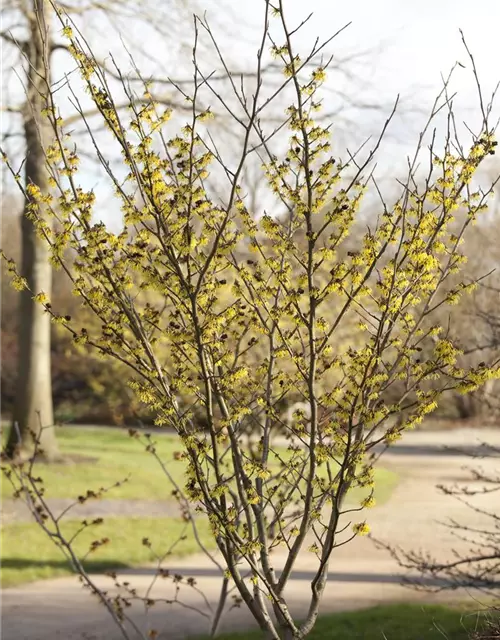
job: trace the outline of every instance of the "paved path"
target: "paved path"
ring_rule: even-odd
[[[151,518],[180,517],[180,510],[178,503],[172,500],[168,501],[152,501],[125,499],[113,499],[91,500],[82,504],[75,503],[73,498],[48,498],[46,502],[52,514],[60,514],[68,509],[65,517],[73,519],[106,517],[146,517]],[[30,510],[23,500],[5,499],[2,502],[2,524],[8,524],[22,522],[33,522],[34,518]]]
[[[480,465],[491,470],[498,469],[499,459],[474,460],[461,454],[458,448],[462,446],[477,447],[479,438],[500,447],[500,429],[475,431],[465,429],[451,432],[417,432],[408,434],[401,445],[383,458],[383,465],[399,472],[402,480],[388,502],[365,513],[375,536],[409,548],[422,547],[443,558],[450,555],[452,547],[458,548],[460,544],[449,529],[437,523],[445,518],[468,519],[471,524],[481,525],[481,514],[473,514],[460,502],[444,496],[434,488],[437,483],[468,483],[469,476],[464,466]],[[4,590],[2,600],[2,640],[117,640],[122,637],[110,621],[108,613],[85,592],[75,578],[63,578]],[[400,570],[396,563],[383,551],[376,549],[368,538],[358,538],[350,544],[337,549],[331,564],[331,574],[325,594],[322,611],[355,609],[385,602],[406,600],[435,602],[458,597],[465,594],[443,595],[439,596],[419,593],[400,586]],[[177,605],[157,604],[146,617],[140,606],[132,607],[131,616],[147,632],[147,624],[160,629],[162,640],[182,638],[207,632],[207,620],[201,614]],[[170,563],[169,569],[195,578],[199,589],[205,594],[209,605],[214,606],[220,584],[220,575],[202,554]],[[311,554],[305,553],[299,558],[287,593],[293,613],[299,616],[304,615],[310,590],[308,581],[311,577]],[[151,583],[153,570],[146,568],[130,570],[120,575],[140,592],[145,592]],[[223,629],[245,628],[254,625],[250,615],[243,609],[233,609],[224,619]],[[206,614],[207,604],[197,592],[186,586],[181,588],[180,598],[191,607],[198,607]],[[175,587],[168,579],[156,582],[151,597],[173,598]],[[105,576],[95,576],[96,584],[113,591],[112,581]],[[277,569],[282,566],[283,556],[277,552],[273,562]],[[482,496],[482,506],[490,507],[491,496]],[[443,446],[449,447],[446,451],[438,451]]]

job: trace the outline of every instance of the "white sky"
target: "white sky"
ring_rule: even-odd
[[[481,122],[477,90],[471,64],[461,38],[460,28],[475,59],[485,100],[489,100],[500,79],[500,0],[373,0],[336,1],[332,0],[284,0],[285,13],[289,29],[297,27],[311,12],[311,18],[294,37],[294,46],[307,53],[315,39],[324,40],[351,21],[350,26],[328,45],[327,52],[339,58],[364,51],[373,51],[372,55],[364,56],[353,68],[359,81],[350,83],[335,73],[329,75],[328,88],[344,90],[355,100],[375,102],[383,107],[380,111],[354,111],[349,125],[339,121],[338,128],[347,127],[342,133],[342,142],[352,145],[370,135],[376,137],[397,95],[402,97],[400,116],[392,123],[392,137],[381,149],[381,157],[378,161],[382,175],[392,175],[406,165],[406,156],[413,153],[418,136],[436,96],[443,86],[442,75],[447,76],[458,60],[464,65],[455,69],[450,91],[458,93],[453,103],[458,123],[464,120],[476,132]],[[207,15],[223,51],[234,67],[249,69],[255,64],[255,53],[260,43],[264,13],[264,0],[235,0],[227,2],[231,9],[227,19],[221,24],[221,0],[198,0],[200,6],[207,9]],[[500,117],[500,95],[492,119]],[[229,25],[228,34],[223,34],[223,25]],[[279,44],[284,38],[281,33],[276,36]]]
[[[289,29],[297,27],[309,14],[314,14],[294,37],[294,46],[305,54],[316,39],[325,40],[349,22],[350,26],[328,45],[327,52],[340,59],[365,51],[374,53],[362,57],[352,68],[358,80],[350,83],[336,73],[329,74],[328,87],[334,94],[336,89],[346,92],[353,100],[373,102],[383,107],[379,110],[348,111],[350,125],[342,121],[332,122],[343,142],[351,145],[379,132],[397,95],[401,96],[400,113],[391,126],[392,137],[383,147],[379,164],[387,172],[405,164],[406,155],[413,153],[418,135],[436,96],[442,87],[442,75],[446,76],[458,60],[466,67],[454,70],[451,92],[459,92],[453,103],[459,124],[464,119],[474,132],[481,123],[477,90],[470,62],[460,36],[461,28],[468,46],[474,56],[485,100],[489,100],[492,92],[500,80],[500,0],[380,0],[355,0],[350,2],[329,0],[283,0]],[[200,10],[205,10],[218,42],[233,68],[252,69],[255,65],[255,55],[260,42],[264,13],[264,0],[196,0]],[[178,57],[175,72],[179,75],[192,56],[188,22],[184,49]],[[283,39],[276,20],[276,27],[272,27],[279,44]],[[492,119],[500,117],[500,95]],[[325,104],[334,99],[331,93],[325,93]],[[224,4],[230,8],[225,18],[223,8]]]
[[[313,14],[309,22],[296,37],[296,41],[306,49],[316,37],[323,41],[347,23],[352,23],[329,47],[329,51],[342,57],[347,53],[368,50],[374,50],[372,58],[365,59],[365,70],[360,72],[370,83],[375,96],[389,104],[399,92],[404,97],[413,95],[417,103],[421,101],[429,103],[441,86],[441,74],[447,75],[456,61],[462,62],[467,69],[457,69],[453,88],[460,90],[459,105],[477,106],[477,95],[471,72],[471,67],[458,30],[463,30],[468,45],[474,56],[486,98],[500,80],[500,0],[494,0],[394,0],[356,0],[349,2],[338,2],[331,0],[283,0],[289,27],[297,26],[309,13]],[[248,0],[237,4],[236,13],[244,35],[250,35],[255,48],[263,15],[262,8],[264,3],[259,0]],[[230,53],[239,59],[248,59],[252,49],[243,42]],[[218,4],[217,0],[204,0],[214,23]]]
[[[393,137],[382,146],[378,164],[382,176],[392,176],[406,166],[406,157],[413,154],[418,136],[436,97],[443,85],[443,76],[447,77],[457,60],[466,67],[454,69],[450,91],[457,94],[453,102],[458,125],[464,121],[476,133],[481,123],[478,93],[470,62],[460,34],[461,29],[476,63],[484,99],[487,103],[500,80],[500,0],[375,0],[336,1],[332,0],[283,0],[289,29],[297,26],[311,13],[311,18],[295,37],[296,46],[305,54],[315,39],[325,40],[349,22],[350,26],[328,45],[327,52],[341,59],[350,54],[366,51],[374,54],[363,57],[354,68],[359,80],[354,84],[345,83],[335,72],[329,75],[328,86],[334,92],[336,88],[347,91],[354,100],[371,101],[383,106],[380,111],[353,111],[354,117],[343,133],[342,141],[351,145],[369,135],[376,137],[397,95],[401,96],[400,115],[391,124]],[[264,2],[260,0],[232,2],[235,17],[240,27],[235,41],[230,37],[222,39],[223,49],[231,60],[246,68],[254,59],[262,27]],[[207,8],[207,15],[216,32],[220,3],[216,0],[200,0]],[[490,124],[500,118],[500,96],[497,96]]]
[[[465,52],[460,38],[459,29],[463,30],[468,44],[474,55],[487,89],[491,90],[500,78],[500,2],[496,0],[421,0],[357,0],[350,2],[338,2],[331,0],[283,0],[289,26],[295,26],[310,13],[314,15],[297,38],[307,46],[316,36],[323,40],[349,22],[353,23],[330,47],[332,51],[345,49],[353,51],[378,47],[385,43],[385,48],[378,57],[377,77],[381,82],[383,92],[397,92],[414,85],[438,84],[441,72],[446,73],[457,59],[467,64]],[[258,0],[247,0],[247,2],[238,2],[237,15],[246,32],[252,32],[255,38],[262,22],[262,2]],[[216,16],[217,4],[216,0],[207,0],[208,15]]]
[[[468,46],[474,55],[486,101],[500,79],[500,0],[415,0],[361,0],[346,2],[327,0],[284,0],[288,26],[293,29],[312,12],[312,18],[295,37],[296,47],[306,53],[316,38],[323,41],[349,22],[353,23],[328,46],[327,52],[341,58],[362,51],[373,51],[372,55],[365,56],[353,67],[358,81],[351,84],[335,73],[330,74],[328,88],[344,90],[355,100],[375,102],[383,107],[380,111],[354,111],[349,124],[333,122],[342,130],[343,141],[352,144],[370,134],[376,136],[397,94],[403,97],[401,116],[393,122],[392,132],[395,138],[382,148],[382,167],[390,173],[403,165],[406,155],[412,153],[418,133],[433,100],[442,85],[441,74],[447,75],[457,59],[466,66],[455,71],[452,89],[460,91],[454,105],[456,113],[476,130],[480,122],[476,89],[470,63],[462,43],[459,28],[463,30]],[[223,52],[233,68],[252,69],[255,65],[255,55],[261,34],[264,0],[195,0],[200,11],[205,9]],[[141,33],[133,34],[155,53],[159,68],[167,75],[185,76],[191,74],[190,66],[192,35],[191,22],[188,18],[181,33],[177,33],[184,46]],[[117,38],[107,39],[88,26],[86,35],[102,54],[119,51],[121,44]],[[106,188],[95,175],[79,176],[103,194]],[[500,116],[500,101],[496,102],[495,116]],[[225,15],[223,5],[231,7]]]

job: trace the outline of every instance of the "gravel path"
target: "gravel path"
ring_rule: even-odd
[[[174,501],[152,501],[121,499],[111,500],[112,499],[90,500],[83,504],[74,504],[74,500],[69,498],[52,498],[47,500],[47,504],[50,510],[54,515],[58,515],[70,507],[72,508],[63,517],[72,519],[87,518],[95,518],[104,516],[111,517],[147,517],[151,518],[170,517],[179,517],[180,513],[178,504]],[[4,499],[2,503],[2,524],[8,524],[22,522],[33,522],[33,517],[27,506],[22,500]]]
[[[383,465],[401,474],[401,481],[388,502],[364,513],[376,537],[407,548],[423,548],[444,559],[452,555],[452,548],[469,547],[455,538],[451,531],[438,523],[446,518],[454,518],[482,527],[484,520],[480,513],[473,513],[457,500],[442,495],[436,488],[436,484],[468,483],[470,476],[464,467],[479,464],[484,468],[498,469],[499,459],[490,459],[478,462],[463,455],[456,449],[464,445],[478,445],[478,437],[500,447],[500,429],[475,431],[465,429],[453,432],[408,433],[398,453],[397,448],[383,457]],[[115,628],[106,611],[84,592],[75,578],[63,578],[4,590],[2,598],[2,640],[118,640],[123,637]],[[414,591],[400,586],[401,572],[395,561],[366,538],[357,538],[351,543],[335,550],[329,579],[323,602],[322,612],[353,609],[394,601],[435,602],[463,597],[461,593],[431,595]],[[196,590],[183,586],[179,596],[188,608],[177,605],[155,605],[146,618],[143,608],[134,605],[128,612],[146,633],[148,624],[161,630],[160,640],[181,638],[206,633],[208,621],[191,607],[201,608],[206,615],[209,606],[215,605],[221,582],[220,574],[204,555],[198,554],[182,560],[170,560],[168,569],[196,578],[197,586],[206,595],[206,603]],[[305,614],[310,592],[310,581],[314,565],[311,554],[305,552],[299,557],[287,591],[292,611],[297,617]],[[141,594],[151,585],[154,570],[147,568],[127,570],[125,579]],[[254,624],[245,608],[234,609],[224,618],[223,629],[228,630],[245,628]],[[151,597],[174,598],[176,586],[170,580],[161,580],[154,585]],[[115,588],[109,577],[95,576],[95,583],[113,593]],[[275,569],[284,565],[283,553],[275,553],[273,557]],[[480,505],[491,509],[491,496],[482,496]],[[442,445],[454,449],[454,453],[439,450]]]

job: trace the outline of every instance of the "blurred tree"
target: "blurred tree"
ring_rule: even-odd
[[[468,259],[462,276],[469,282],[478,282],[477,288],[471,295],[462,297],[458,303],[450,309],[442,308],[438,313],[441,322],[445,327],[453,321],[453,334],[462,352],[460,359],[462,366],[476,366],[481,362],[494,362],[500,359],[500,245],[500,222],[498,218],[500,193],[498,187],[500,168],[497,162],[491,161],[482,173],[495,185],[490,199],[488,212],[470,231],[462,244]],[[484,386],[469,394],[454,393],[450,395],[449,400],[442,408],[446,417],[485,422],[495,418],[499,408],[498,401],[498,380],[489,380]],[[449,288],[458,279],[450,279]]]
[[[23,214],[21,218],[22,240],[22,253],[20,275],[28,284],[31,292],[44,293],[50,300],[52,292],[52,269],[46,244],[37,235],[31,219],[32,197],[29,186],[33,185],[45,193],[50,192],[49,177],[46,167],[46,152],[52,140],[50,123],[44,115],[48,106],[55,51],[68,50],[57,38],[58,29],[54,22],[54,5],[48,0],[12,0],[3,4],[1,37],[8,50],[5,60],[11,67],[12,74],[5,74],[11,80],[13,74],[20,80],[24,94],[20,104],[14,100],[3,109],[11,115],[12,130],[4,131],[4,140],[19,136],[23,138],[25,160],[18,171],[20,180],[27,187]],[[51,335],[50,318],[33,299],[33,294],[24,289],[20,294],[19,306],[17,348],[17,367],[12,424],[6,449],[8,457],[29,456],[33,448],[34,433],[41,438],[41,451],[47,460],[53,460],[59,456],[54,426],[51,368]],[[70,16],[105,15],[118,29],[127,20],[141,21],[161,33],[168,27],[169,39],[174,40],[176,24],[187,4],[173,0],[160,10],[147,2],[112,0],[103,3],[90,0],[86,2],[61,3],[57,6]],[[13,87],[7,82],[7,96]],[[21,124],[21,132],[15,130],[18,124],[17,119]],[[167,20],[160,20],[162,13]]]
[[[23,182],[27,186],[22,223],[22,250],[21,277],[27,281],[31,291],[44,292],[50,300],[52,289],[51,267],[46,243],[37,236],[30,214],[31,206],[30,185],[37,185],[44,194],[49,192],[49,176],[45,166],[45,151],[51,139],[50,126],[47,120],[42,114],[46,107],[50,77],[48,62],[53,41],[51,35],[51,8],[44,0],[33,0],[32,4],[20,4],[28,37],[19,43],[9,34],[2,34],[3,38],[18,44],[26,61],[26,75],[25,82],[26,102],[18,109],[21,116],[26,148]],[[15,404],[12,418],[13,423],[6,449],[7,454],[12,457],[32,447],[33,434],[40,434],[43,455],[50,461],[59,455],[53,427],[41,430],[42,426],[54,425],[51,382],[50,341],[50,317],[39,308],[29,291],[23,290],[20,295],[18,334],[18,363]]]

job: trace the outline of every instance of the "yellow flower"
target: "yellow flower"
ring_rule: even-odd
[[[374,495],[369,495],[361,502],[361,506],[364,508],[371,508],[375,506],[376,502],[373,496]]]
[[[318,83],[323,82],[326,80],[326,74],[324,68],[320,67],[319,67],[312,73],[313,81]]]
[[[22,277],[18,275],[17,275],[12,279],[11,284],[14,289],[18,291],[23,291],[23,290],[28,288],[28,284],[25,278]]]
[[[361,522],[363,523],[358,523],[354,525],[353,526],[353,530],[355,534],[360,535],[367,535],[370,531],[370,527],[365,523],[367,522]]]
[[[43,292],[41,292],[39,293],[33,297],[33,300],[41,304],[45,304],[48,302],[48,298],[46,294]]]

